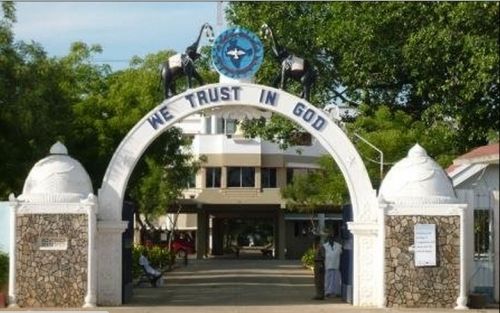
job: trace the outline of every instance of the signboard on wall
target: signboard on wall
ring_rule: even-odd
[[[416,267],[429,266],[436,266],[436,224],[416,224],[414,227],[414,247],[415,265]]]

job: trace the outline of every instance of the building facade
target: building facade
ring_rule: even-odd
[[[469,214],[470,227],[467,235],[469,243],[468,257],[467,261],[469,270],[469,292],[486,295],[489,302],[499,302],[499,244],[499,179],[500,175],[499,166],[499,143],[478,147],[457,158],[447,170],[461,202],[467,203],[470,209]]]
[[[197,114],[189,117],[177,125],[192,141],[190,149],[195,157],[205,157],[201,168],[183,193],[184,197],[182,203],[183,211],[178,219],[176,229],[190,231],[197,228],[198,246],[198,257],[231,253],[228,246],[265,246],[273,249],[273,256],[277,258],[299,258],[312,245],[312,239],[313,225],[323,227],[339,223],[341,219],[341,212],[339,208],[324,208],[309,214],[299,214],[286,211],[286,200],[280,195],[280,189],[292,181],[294,176],[300,175],[319,168],[318,159],[327,153],[318,142],[307,133],[301,133],[299,139],[303,145],[290,147],[284,150],[277,144],[258,138],[246,138],[238,125],[238,120],[218,115],[205,116]],[[198,220],[193,219],[194,213],[198,214]],[[167,224],[163,226],[168,229],[171,225]],[[234,230],[240,235],[234,236]]]

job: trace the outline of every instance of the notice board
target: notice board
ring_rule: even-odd
[[[414,243],[415,265],[416,267],[429,266],[436,266],[436,224],[416,224],[414,227]]]

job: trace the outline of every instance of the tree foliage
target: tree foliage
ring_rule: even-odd
[[[172,128],[151,146],[148,149],[143,158],[143,165],[135,168],[134,173],[135,178],[130,185],[129,192],[131,197],[137,201],[141,210],[147,219],[157,217],[168,212],[177,212],[180,207],[179,199],[182,198],[182,191],[186,188],[204,160],[203,157],[195,158],[189,150],[191,140],[183,135],[179,128]],[[159,150],[161,152],[151,153],[155,150]]]
[[[281,2],[231,2],[227,14],[230,22],[257,31],[264,22],[271,24],[278,36],[288,48],[298,54],[315,60],[320,76],[312,102],[320,107],[331,101],[369,105],[373,110],[382,105],[387,106],[391,111],[402,110],[410,114],[415,120],[421,120],[428,127],[437,124],[452,122],[455,133],[453,144],[460,153],[479,145],[485,144],[489,134],[498,134],[499,105],[498,101],[499,45],[499,2]],[[268,57],[258,77],[258,81],[270,84],[273,74],[279,73],[279,66]],[[270,123],[270,127],[277,129],[276,123]],[[264,136],[267,131],[260,127]]]
[[[319,169],[307,171],[298,175],[294,175],[292,182],[281,189],[281,196],[286,199],[288,209],[309,213],[313,213],[319,208],[327,206],[339,206],[347,202],[349,197],[347,187],[343,176],[340,170],[331,156],[325,155],[318,160]]]
[[[257,33],[264,22],[270,24],[278,40],[292,52],[312,60],[320,75],[311,101],[319,107],[331,102],[342,102],[358,106],[360,114],[347,128],[352,139],[359,134],[383,150],[387,166],[403,157],[411,146],[418,142],[444,167],[453,157],[473,147],[486,143],[488,138],[498,138],[499,2],[363,2],[231,2],[227,14],[230,23],[240,25]],[[133,59],[128,68],[113,73],[108,65],[98,65],[92,62],[94,56],[102,52],[102,47],[79,42],[73,43],[66,56],[51,58],[37,42],[15,42],[12,27],[16,20],[14,2],[2,2],[0,25],[0,147],[0,194],[5,197],[11,192],[19,194],[29,170],[37,160],[43,158],[55,140],[62,140],[68,147],[71,155],[80,160],[91,176],[95,189],[99,186],[110,158],[123,137],[138,120],[163,100],[159,84],[158,65],[175,52],[166,50]],[[198,161],[178,148],[187,142],[176,130],[172,129],[159,138],[147,151],[132,175],[127,193],[138,199],[144,212],[155,214],[169,207]],[[298,186],[296,201],[339,203],[345,199],[345,184],[332,159],[324,159],[319,172]],[[299,136],[301,131],[298,126],[276,115],[271,121],[258,121],[244,125],[249,135],[277,140],[285,146]],[[375,186],[380,182],[377,163],[378,154],[358,140],[356,145],[365,161]],[[256,83],[269,84],[279,73],[280,65],[266,53],[263,67],[256,77]],[[207,83],[216,82],[217,76],[211,69],[208,49],[204,47],[202,59],[198,60],[199,71]],[[319,188],[307,194],[299,190],[308,188],[314,183]],[[291,91],[297,94],[299,85],[291,85]],[[336,194],[328,194],[326,190],[339,190]],[[316,197],[312,201],[301,196]]]
[[[34,163],[47,155],[50,146],[58,139],[66,144],[71,155],[80,161],[87,170],[96,189],[100,186],[107,165],[114,151],[127,132],[148,112],[163,101],[159,78],[159,66],[167,57],[176,52],[169,50],[161,51],[142,57],[134,57],[128,68],[113,73],[109,65],[97,65],[92,61],[94,56],[102,52],[102,47],[81,42],[72,43],[69,53],[62,57],[49,57],[38,43],[15,42],[12,27],[15,22],[15,5],[11,2],[2,2],[2,16],[0,23],[0,143],[4,153],[0,153],[0,192],[5,198],[10,192],[21,193],[23,183]],[[164,210],[168,209],[172,200],[184,186],[189,172],[196,168],[191,155],[180,148],[187,140],[175,129],[170,129],[150,146],[137,165],[128,185],[127,194],[137,197],[145,212],[156,214],[160,208]],[[215,80],[204,55],[201,75],[209,74],[208,82]],[[162,198],[153,204],[147,201],[147,197],[161,193]]]
[[[417,143],[423,146],[429,155],[434,158],[443,167],[449,165],[456,154],[456,149],[453,145],[455,133],[450,130],[450,125],[445,123],[436,124],[428,128],[423,122],[414,120],[411,115],[401,110],[392,111],[386,106],[380,106],[374,111],[369,114],[365,111],[370,111],[369,106],[363,105],[360,109],[360,116],[352,122],[345,125],[352,141],[364,162],[374,188],[378,188],[383,178],[392,165],[406,156],[410,148]],[[287,207],[293,210],[304,211],[311,213],[324,205],[339,206],[349,201],[349,195],[344,177],[337,165],[331,156],[325,155],[318,160],[319,169],[299,176],[294,176],[292,184],[282,189],[282,196],[287,200]],[[360,136],[384,152],[384,163],[382,176],[380,172],[381,157],[379,153],[355,135]]]
[[[454,145],[456,133],[452,130],[452,126],[450,122],[435,123],[429,127],[423,122],[415,119],[409,114],[401,110],[392,110],[386,106],[379,106],[373,113],[367,105],[360,106],[360,114],[355,121],[346,125],[350,138],[355,145],[365,164],[374,187],[378,187],[382,179],[380,172],[380,156],[378,152],[358,138],[355,134],[359,135],[382,151],[384,156],[383,176],[392,165],[406,156],[410,148],[418,142],[428,153],[432,157],[444,168],[449,165],[458,152]]]

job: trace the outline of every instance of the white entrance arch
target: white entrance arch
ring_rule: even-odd
[[[383,216],[379,213],[376,193],[371,184],[365,167],[357,151],[344,132],[319,109],[302,99],[281,90],[261,85],[237,83],[233,84],[212,84],[189,90],[172,98],[166,100],[152,110],[141,119],[124,138],[111,159],[98,194],[99,205],[98,216],[98,303],[102,305],[121,305],[121,232],[125,226],[121,220],[124,194],[129,178],[136,164],[149,145],[161,134],[176,123],[191,115],[207,109],[221,107],[252,107],[277,113],[295,122],[312,134],[333,157],[344,176],[350,194],[354,222],[349,225],[354,237],[354,266],[353,297],[354,305],[374,306],[383,304],[383,230],[377,225],[383,225]]]

